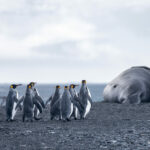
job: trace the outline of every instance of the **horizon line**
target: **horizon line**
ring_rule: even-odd
[[[52,83],[48,82],[35,82],[38,84],[36,85],[41,84],[67,84],[76,83],[80,84],[80,82],[50,82]],[[29,82],[0,82],[0,84],[16,84],[14,83],[27,84],[31,82]],[[106,84],[109,82],[89,82],[86,84]]]

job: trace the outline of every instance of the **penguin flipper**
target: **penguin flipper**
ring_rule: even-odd
[[[35,99],[34,103],[38,109],[41,114],[43,110],[41,104],[37,101]]]
[[[90,91],[87,87],[87,90],[88,94],[87,92],[88,98],[89,100],[92,105],[92,100]]]
[[[81,101],[79,97],[75,96],[74,98],[75,100],[78,104],[79,106],[80,104],[81,109],[84,109],[84,106]]]
[[[17,104],[15,108],[15,110],[19,107],[21,107],[21,103],[23,102],[24,98],[24,96],[22,96],[17,102]]]
[[[46,101],[45,106],[46,107],[48,103],[52,100],[52,96]]]
[[[89,95],[88,98],[91,104],[93,103],[91,102],[93,102],[91,97]]]
[[[36,98],[40,104],[41,104],[44,109],[45,107],[45,105],[43,100],[40,96],[36,96]]]
[[[18,103],[17,102],[19,101],[17,97],[15,95],[14,100],[14,102]]]
[[[72,102],[74,106],[76,106],[79,111],[80,115],[83,111],[84,109],[84,107],[79,103],[80,102],[74,99],[71,99]]]

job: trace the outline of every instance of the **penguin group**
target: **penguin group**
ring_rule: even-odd
[[[63,94],[62,92],[61,94],[61,86],[59,85],[56,86],[54,94],[50,96],[50,97],[44,104],[44,102],[37,89],[35,86],[36,83],[34,82],[29,83],[26,88],[26,91],[24,96],[20,97],[19,96],[17,89],[18,86],[21,86],[21,84],[12,84],[10,87],[7,98],[6,99],[6,121],[13,121],[16,114],[18,110],[22,110],[22,120],[23,122],[27,121],[40,120],[39,114],[41,114],[45,108],[49,106],[50,114],[50,119],[52,120],[56,119],[57,120],[69,121],[73,119],[85,119],[89,113],[91,109],[92,104],[92,100],[89,88],[87,86],[86,80],[82,80],[82,84],[78,94],[75,88],[80,85],[78,85],[72,84],[68,86],[64,86]]]

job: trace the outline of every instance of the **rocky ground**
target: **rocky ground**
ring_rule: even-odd
[[[43,150],[47,149],[54,150],[89,150],[87,149],[96,150],[150,150],[150,104],[130,105],[113,104],[105,103],[94,103],[91,111],[87,119],[83,120],[73,120],[69,122],[56,121],[49,121],[49,111],[45,110],[43,114],[43,119],[39,121],[30,122],[22,123],[21,118],[21,112],[18,113],[16,117],[16,121],[9,123],[5,121],[5,113],[4,108],[0,108],[0,150],[29,150],[27,149],[36,150]]]

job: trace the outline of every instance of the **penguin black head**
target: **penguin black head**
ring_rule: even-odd
[[[87,83],[86,80],[82,80],[82,83],[85,84]]]
[[[78,85],[72,84],[71,83],[70,88],[73,88],[73,90],[76,86],[80,86]]]
[[[10,88],[15,89],[16,89],[16,87],[23,85],[21,84],[12,84],[10,87]]]
[[[28,89],[31,89],[32,87],[31,83],[30,85],[29,83],[27,86]]]
[[[65,86],[64,89],[69,89],[69,86]]]
[[[58,85],[57,84],[56,89],[60,89],[60,85]]]
[[[34,87],[36,83],[37,82],[31,82],[28,84],[32,86],[30,87]]]

